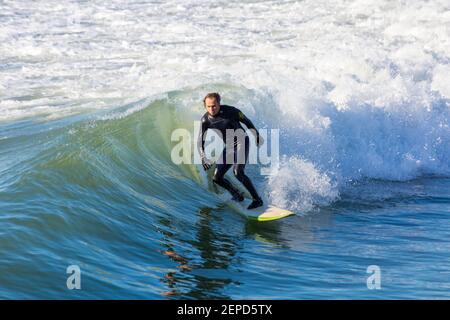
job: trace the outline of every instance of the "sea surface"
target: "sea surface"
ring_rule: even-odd
[[[446,1],[209,1],[197,0],[175,1],[49,1],[0,1],[0,299],[450,299],[450,3]],[[176,164],[173,151],[178,142],[173,135],[180,128],[191,137],[188,144],[195,146],[195,125],[205,111],[201,102],[207,92],[220,92],[223,103],[238,107],[261,129],[277,133],[277,141],[267,138],[267,144],[279,146],[278,165],[262,173],[263,164],[249,164],[246,170],[266,202],[294,211],[297,215],[273,222],[252,222],[231,209],[215,191],[197,163]],[[238,185],[230,170],[230,181]]]

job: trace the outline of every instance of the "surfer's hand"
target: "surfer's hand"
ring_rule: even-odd
[[[262,136],[260,135],[259,134],[256,138],[256,143],[257,147],[260,147],[264,142],[264,140]]]
[[[212,166],[212,165],[206,158],[202,158],[202,164],[203,168],[205,171],[209,170]]]

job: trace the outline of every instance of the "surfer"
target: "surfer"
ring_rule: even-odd
[[[224,176],[227,171],[233,166],[233,172],[236,178],[242,183],[252,196],[253,200],[247,209],[253,209],[262,206],[263,202],[248,176],[244,173],[245,165],[248,160],[249,146],[249,138],[240,123],[241,122],[247,126],[255,136],[257,146],[262,145],[263,139],[251,121],[238,109],[232,106],[224,105],[220,105],[220,95],[217,93],[208,93],[203,100],[204,106],[207,111],[201,119],[201,128],[198,140],[198,148],[204,170],[209,170],[212,165],[206,157],[204,152],[205,132],[210,129],[216,130],[222,138],[225,144],[224,148],[221,155],[216,163],[216,167],[213,178],[213,182],[229,191],[232,195],[234,200],[239,202],[244,200],[243,196]]]

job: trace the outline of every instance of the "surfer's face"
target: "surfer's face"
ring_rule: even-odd
[[[214,116],[218,113],[220,109],[220,105],[216,100],[215,98],[207,98],[205,101],[205,106],[207,110],[208,114],[212,115],[210,116]]]

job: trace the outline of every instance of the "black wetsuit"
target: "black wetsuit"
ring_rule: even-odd
[[[245,175],[244,171],[245,165],[248,160],[249,146],[249,139],[240,123],[241,122],[245,124],[247,128],[255,130],[257,139],[259,140],[259,134],[252,122],[238,109],[234,107],[226,105],[221,105],[218,114],[214,116],[205,113],[201,119],[201,128],[198,140],[198,146],[200,155],[204,158],[204,146],[205,132],[209,129],[217,130],[221,135],[225,143],[225,147],[219,159],[216,163],[216,167],[213,178],[213,182],[229,191],[234,196],[240,192],[224,177],[225,173],[233,166],[233,172],[236,177],[246,188],[254,199],[260,199],[260,198],[250,179]],[[227,141],[227,128],[229,134],[234,131],[236,135],[232,141]]]

